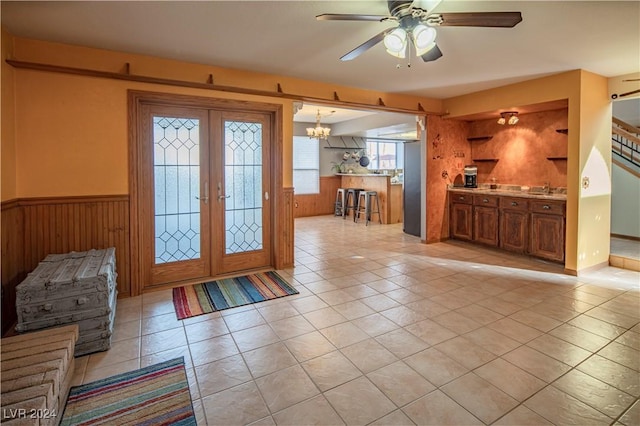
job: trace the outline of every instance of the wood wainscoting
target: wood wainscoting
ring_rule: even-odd
[[[117,271],[117,286],[120,297],[130,296],[129,209],[129,195],[109,196],[66,197],[19,199],[2,203],[2,304],[2,329],[3,335],[16,320],[15,305],[15,288],[38,264],[48,254],[116,247]]]
[[[2,310],[1,321],[2,335],[14,324],[17,318],[15,307],[16,293],[15,288],[26,276],[26,270],[24,264],[24,247],[23,228],[24,222],[21,209],[17,200],[13,200],[1,203],[1,239],[2,243],[1,254],[1,277],[2,299],[1,306]]]
[[[303,217],[333,214],[334,212],[337,189],[341,187],[341,176],[320,176],[320,194],[314,194],[294,195],[294,217]]]

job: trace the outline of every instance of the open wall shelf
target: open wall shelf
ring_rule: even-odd
[[[492,139],[493,136],[479,136],[477,137],[468,137],[467,140],[471,142],[473,141],[477,141],[488,140]]]

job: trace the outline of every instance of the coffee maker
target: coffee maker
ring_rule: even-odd
[[[464,176],[465,188],[477,188],[477,166],[473,165],[466,165],[464,168]]]

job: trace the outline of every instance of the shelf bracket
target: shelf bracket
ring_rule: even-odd
[[[282,87],[281,87],[280,83],[277,83],[277,92],[279,93],[283,93]]]
[[[333,98],[334,101],[340,101],[338,94],[336,91],[334,91]]]
[[[207,80],[207,84],[213,85],[214,83],[213,75],[211,74],[209,74],[209,76]]]

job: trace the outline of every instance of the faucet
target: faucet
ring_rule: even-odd
[[[542,189],[543,193],[548,194],[549,194],[550,190],[550,182],[545,182],[543,183],[543,187]]]

